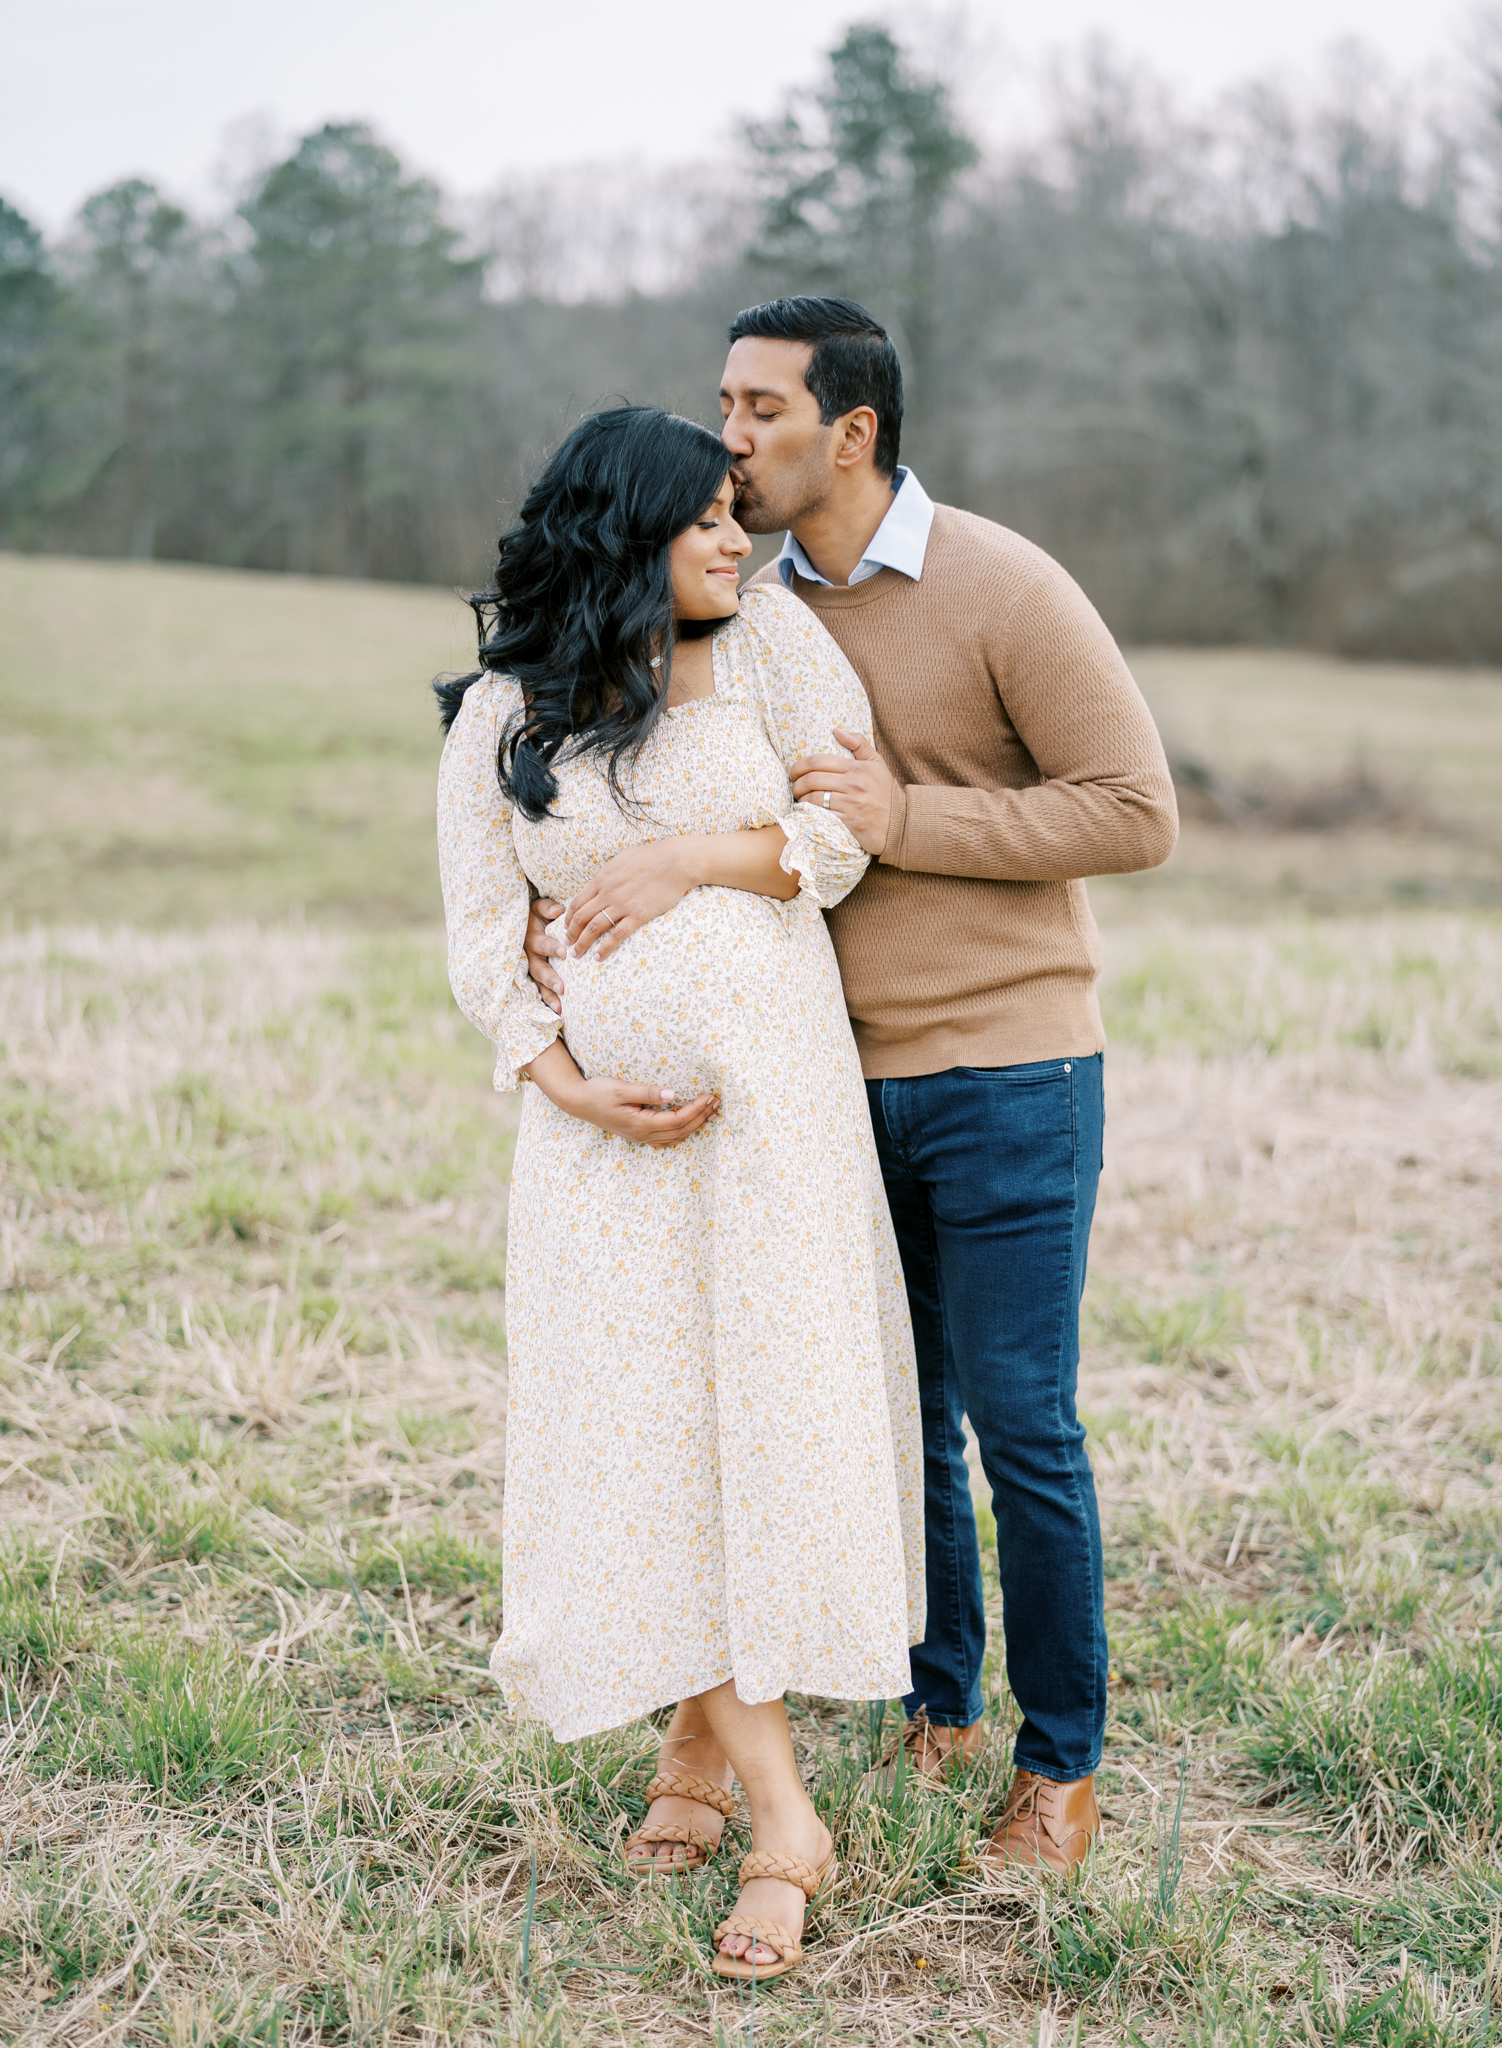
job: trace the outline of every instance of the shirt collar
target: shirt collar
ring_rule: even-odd
[[[916,581],[921,578],[935,507],[913,472],[900,466],[894,473],[892,503],[849,581],[852,586],[872,577],[883,567],[890,567]],[[819,574],[792,533],[788,531],[776,565],[783,585],[790,589],[794,572],[804,579],[828,586],[828,579]]]

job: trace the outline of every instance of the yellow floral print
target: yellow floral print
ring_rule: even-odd
[[[793,802],[786,769],[802,752],[834,748],[833,725],[870,732],[869,708],[856,675],[818,621],[786,591],[757,587],[714,638],[714,695],[666,711],[627,776],[634,808],[616,805],[598,755],[555,763],[561,794],[540,824],[513,812],[496,784],[496,746],[521,704],[510,680],[474,684],[445,746],[438,798],[451,982],[462,1009],[497,1045],[496,1086],[506,1090],[560,1029],[528,978],[522,938],[533,893],[568,900],[614,852],[644,839],[782,824],[801,891],[790,903],[725,888],[698,888],[611,956],[565,962],[564,1038],[583,1071],[721,1095],[720,1115],[681,1145],[660,1151],[599,1131],[526,1088],[510,1201],[506,1320],[509,1361],[504,1628],[491,1668],[514,1709],[543,1719],[560,1740],[601,1731],[732,1678],[748,1703],[794,1690],[851,1699],[891,1697],[909,1689],[907,1646],[923,1636],[922,1455],[908,1308],[838,972],[821,913],[858,883],[868,858],[835,813]]]

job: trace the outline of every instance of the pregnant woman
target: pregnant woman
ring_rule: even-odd
[[[525,1090],[511,1196],[506,1293],[509,1387],[504,1543],[505,1623],[491,1666],[510,1703],[567,1741],[677,1703],[629,1859],[642,1874],[690,1869],[714,1851],[739,1778],[753,1826],[738,1910],[717,1932],[716,1970],[768,1979],[798,1962],[805,1905],[834,1874],[832,1843],[799,1782],[782,1697],[789,1689],[856,1700],[900,1696],[909,1686],[908,1645],[923,1636],[922,1455],[906,1301],[838,971],[821,912],[856,885],[867,858],[837,813],[792,800],[787,765],[870,723],[859,680],[812,614],[782,590],[738,591],[747,541],[732,517],[727,452],[706,429],[649,408],[620,407],[581,423],[551,462],[501,545],[494,587],[479,599],[481,674],[438,686],[450,728],[439,781],[439,832],[451,982],[462,1009],[497,1045],[496,1087]],[[537,996],[522,950],[532,895],[564,901],[568,959],[561,1020]]]

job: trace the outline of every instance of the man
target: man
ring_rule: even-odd
[[[1100,1827],[1093,1785],[1105,1728],[1107,1665],[1101,1545],[1093,1479],[1075,1409],[1079,1308],[1101,1156],[1103,1032],[1094,988],[1100,949],[1082,878],[1150,868],[1169,856],[1177,829],[1171,778],[1150,714],[1106,627],[1064,569],[1016,533],[930,499],[898,458],[902,411],[901,365],[885,330],[854,301],[798,297],[745,310],[732,324],[721,401],[740,522],[751,532],[787,531],[781,556],[755,580],[777,577],[818,615],[858,671],[872,704],[873,735],[837,732],[844,753],[811,756],[794,767],[793,794],[836,810],[874,859],[862,883],[828,918],[858,1047],[912,1311],[925,1439],[928,1629],[913,1655],[903,1743],[911,1771],[930,1780],[973,1758],[982,1722],[983,1589],[962,1422],[968,1414],[995,1507],[1008,1680],[1021,1714],[1013,1784],[987,1858],[1069,1871],[1085,1856]],[[529,945],[538,982],[556,985],[541,924],[558,906],[540,905]]]

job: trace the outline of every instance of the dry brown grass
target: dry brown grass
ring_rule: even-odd
[[[0,2039],[8,2044],[899,2043],[1469,2044],[1502,2035],[1502,1624],[1498,1134],[1502,1134],[1502,930],[1474,908],[1502,900],[1494,801],[1502,728],[1498,678],[1238,652],[1148,650],[1135,664],[1170,744],[1237,788],[1299,799],[1239,825],[1192,820],[1168,870],[1091,886],[1108,932],[1110,1140],[1089,1292],[1084,1387],[1105,1518],[1115,1667],[1103,1850],[1077,1887],[985,1883],[974,1856],[1004,1791],[1008,1699],[993,1663],[996,1739],[968,1787],[889,1810],[855,1805],[849,1787],[879,1735],[867,1710],[803,1702],[797,1726],[809,1778],[840,1836],[847,1877],[796,1980],[745,2003],[706,1974],[707,1932],[728,1901],[733,1861],[680,1893],[641,1893],[614,1853],[651,1768],[649,1728],[563,1751],[504,1717],[483,1668],[500,1613],[504,1232],[511,1112],[489,1092],[487,1051],[453,1012],[433,932],[431,671],[468,658],[468,614],[444,594],[162,567],[0,559],[0,877],[19,917],[128,917],[136,928],[17,931],[0,945]],[[1287,830],[1305,794],[1365,775],[1401,829]],[[1474,907],[1363,919],[1287,915],[1408,903]],[[304,907],[347,931],[225,923]],[[80,619],[109,618],[110,659],[79,659]]]
[[[651,1767],[647,1727],[563,1751],[505,1717],[482,1672],[498,1613],[504,1390],[500,1320],[509,1109],[485,1090],[485,1049],[453,1015],[431,936],[365,941],[250,927],[188,936],[42,932],[7,942],[0,999],[5,1144],[0,1345],[0,1678],[0,2039],[27,2043],[1062,2042],[1473,2042],[1502,2004],[1501,1714],[1477,1647],[1499,1637],[1501,937],[1493,924],[1419,914],[1390,921],[1236,931],[1135,922],[1112,942],[1109,1165],[1094,1248],[1085,1384],[1107,1531],[1115,1663],[1103,1851],[1076,1888],[981,1879],[974,1852],[1004,1790],[1005,1696],[995,1673],[997,1741],[964,1792],[885,1810],[855,1805],[848,1788],[876,1736],[867,1712],[807,1702],[798,1722],[809,1777],[839,1831],[848,1875],[798,1978],[746,2004],[705,1974],[706,1933],[728,1898],[732,1863],[679,1893],[643,1893],[622,1876],[613,1852]]]
[[[1347,662],[1300,652],[1236,649],[1151,648],[1134,652],[1131,663],[1156,716],[1180,783],[1185,830],[1167,870],[1094,887],[1116,915],[1155,914],[1169,904],[1181,915],[1252,920],[1304,911],[1322,915],[1379,910],[1394,904],[1496,907],[1502,900],[1502,841],[1495,794],[1502,779],[1502,680],[1493,672]]]

